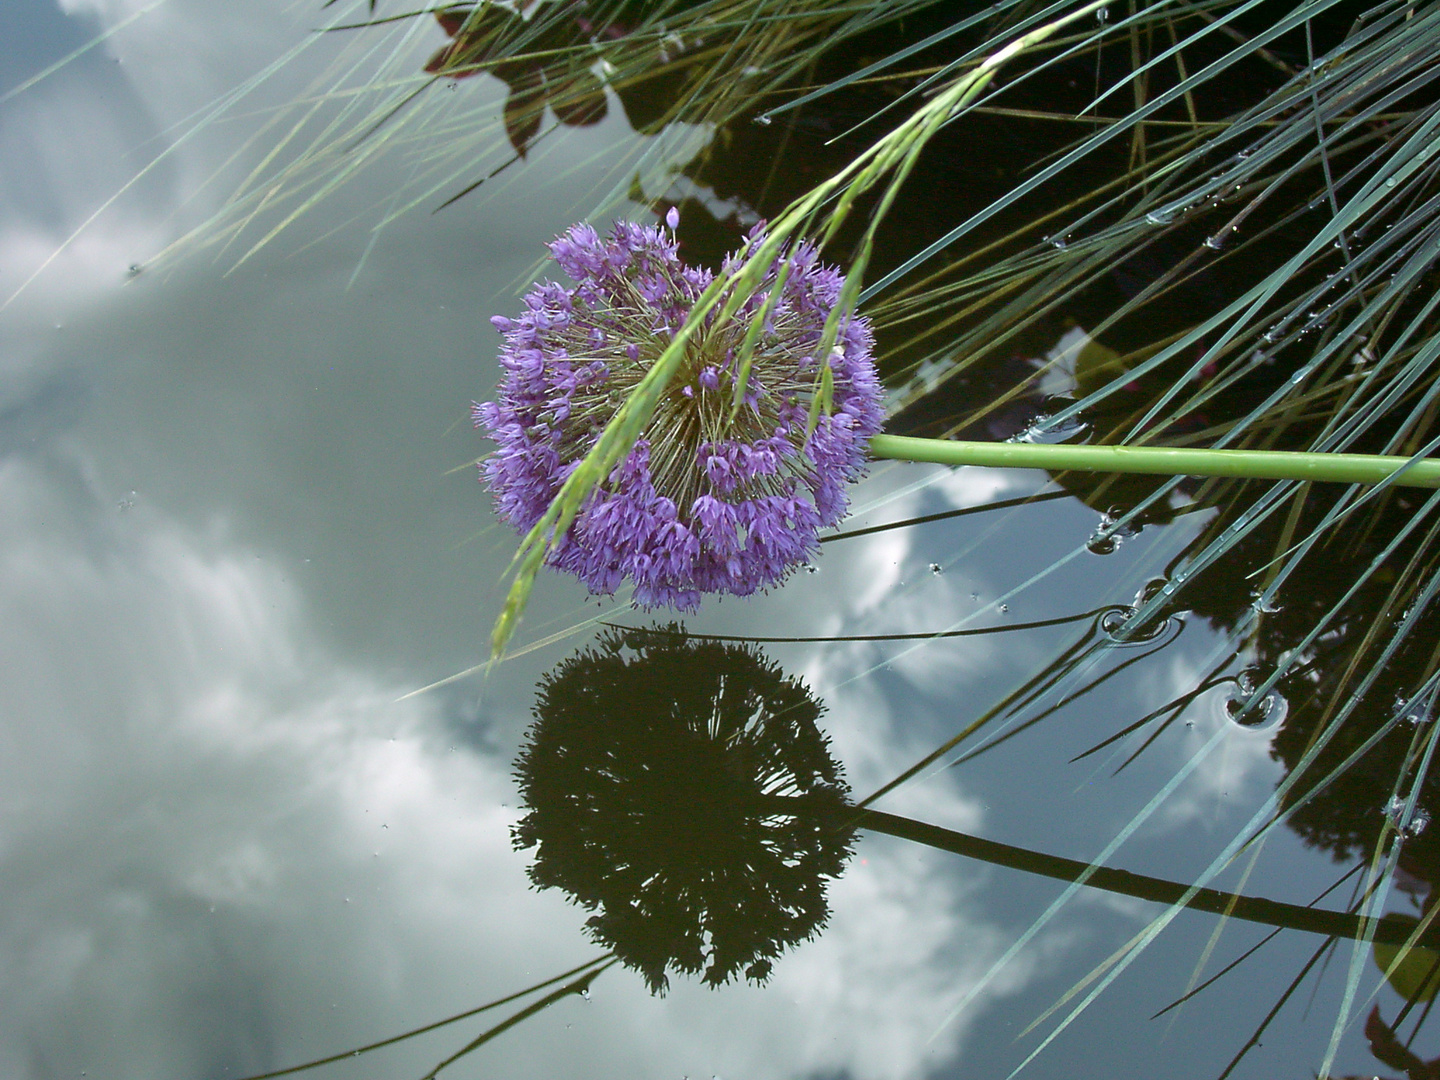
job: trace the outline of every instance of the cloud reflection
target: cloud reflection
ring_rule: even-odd
[[[203,187],[244,141],[220,124],[173,154],[176,167],[87,227],[3,316],[5,429],[0,472],[0,688],[0,1075],[26,1080],[81,1073],[144,1080],[244,1075],[364,1043],[501,995],[591,957],[581,914],[553,895],[533,893],[508,834],[517,817],[508,764],[529,703],[530,671],[505,669],[482,689],[495,749],[466,745],[443,696],[395,700],[434,674],[410,653],[480,643],[491,615],[434,551],[475,533],[484,495],[424,487],[467,455],[435,437],[493,377],[492,342],[468,311],[519,277],[552,227],[534,204],[533,171],[485,222],[460,216],[398,230],[370,268],[385,288],[339,303],[368,235],[344,231],[351,204],[307,218],[304,242],[338,231],[296,260],[251,263],[246,274],[143,275],[122,292],[125,271],[205,214],[223,189]],[[942,1014],[939,1001],[997,954],[997,933],[949,858],[872,838],[831,891],[828,934],[778,959],[768,988],[679,986],[661,1003],[630,973],[607,973],[588,1004],[567,1001],[466,1064],[495,1077],[681,1075],[908,1080],[961,1050],[962,1025],[928,1042]],[[0,175],[0,280],[7,296],[148,159],[128,156],[137,144],[158,153],[186,117],[271,61],[308,28],[312,8],[169,1],[86,59],[113,73],[40,85],[3,106],[10,160],[28,164]],[[909,764],[883,702],[829,695],[842,756],[878,776]],[[329,1075],[418,1074],[454,1046],[439,1040]],[[599,169],[596,146],[626,134],[607,120],[548,163],[554,178]],[[955,790],[929,785],[922,816],[953,825],[979,812]],[[144,5],[77,0],[66,7],[111,25]],[[556,189],[554,213],[566,222],[593,191],[583,178]],[[352,189],[360,205],[381,205],[393,176],[381,170]],[[324,586],[297,570],[314,552],[332,561]],[[266,87],[256,106],[294,94],[288,74]],[[485,577],[505,562],[461,552]],[[120,145],[107,94],[130,119]],[[81,386],[94,405],[76,416]]]
[[[1,688],[5,771],[0,869],[10,901],[0,919],[0,963],[7,1006],[0,1071],[20,1079],[70,1071],[153,1078],[237,1074],[283,1065],[436,1018],[585,959],[590,950],[573,909],[527,889],[522,858],[509,850],[511,790],[503,758],[455,750],[435,699],[395,700],[403,690],[334,660],[308,623],[304,601],[266,561],[217,535],[194,535],[153,509],[80,504],[43,469],[11,461],[0,475],[0,499],[8,508],[0,538],[0,619],[5,669],[27,673]],[[705,1001],[680,988],[662,1005],[649,1000],[639,979],[607,975],[590,1005],[568,1004],[486,1054],[491,1075],[626,1075],[641,1059],[669,1070],[780,1078],[843,1070],[857,1077],[910,1078],[958,1045],[954,1037],[929,1046],[934,994],[994,950],[993,934],[974,922],[942,861],[867,842],[864,863],[836,885],[833,926],[825,941],[779,962],[769,991],[727,990]],[[420,1047],[397,1052],[397,1068],[422,1068],[441,1054]]]

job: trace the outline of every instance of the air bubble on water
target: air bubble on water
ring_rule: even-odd
[[[1102,514],[1096,529],[1085,545],[1092,554],[1101,555],[1112,554],[1126,541],[1139,534],[1140,527],[1130,523],[1122,524],[1116,523],[1124,513],[1113,508]]]
[[[1051,413],[1043,413],[1033,419],[1028,426],[1007,438],[1006,442],[1027,444],[1036,443],[1053,444],[1073,440],[1088,429],[1088,425],[1083,421],[1073,417],[1058,421],[1054,420]]]
[[[1115,607],[1104,612],[1101,616],[1098,624],[1101,631],[1112,641],[1119,643],[1129,642],[1128,625],[1130,621],[1136,614],[1136,609],[1132,607]]]
[[[1103,529],[1097,531],[1086,543],[1087,550],[1096,555],[1106,555],[1114,553],[1120,547],[1120,542],[1114,536],[1104,533]]]
[[[1265,591],[1258,590],[1251,593],[1251,610],[1257,613],[1267,614],[1276,613],[1283,609],[1276,601],[1273,594],[1267,596]]]
[[[1430,819],[1429,814],[1417,807],[1408,824],[1402,827],[1403,818],[1406,801],[1398,796],[1392,796],[1384,809],[1385,816],[1390,819],[1392,825],[1403,838],[1410,839],[1418,836],[1427,829]]]
[[[1407,801],[1399,795],[1392,795],[1381,811],[1403,838],[1413,838],[1423,833],[1428,826],[1430,819],[1429,814],[1418,808],[1411,817],[1408,825],[1402,826]]]
[[[1007,614],[1010,609],[1008,603],[1002,603],[997,606],[998,612],[1002,614]]]
[[[1224,704],[1226,715],[1236,725],[1249,730],[1263,730],[1273,728],[1282,722],[1288,713],[1288,700],[1276,690],[1272,689],[1258,701],[1252,701],[1257,685],[1251,671],[1245,670],[1236,675],[1235,684]]]
[[[1138,610],[1157,598],[1167,596],[1172,590],[1168,581],[1163,578],[1155,578],[1148,581],[1138,589],[1132,601],[1131,606]]]
[[[932,562],[928,564],[930,572],[934,575],[940,575],[943,571],[943,567],[938,563]]]

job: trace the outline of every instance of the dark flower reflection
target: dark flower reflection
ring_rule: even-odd
[[[816,723],[824,708],[808,689],[750,647],[689,639],[676,625],[652,630],[613,630],[554,670],[539,685],[533,723],[516,763],[517,780],[528,811],[512,832],[516,847],[537,849],[529,877],[538,888],[558,887],[595,914],[588,920],[591,936],[644,976],[653,993],[668,987],[667,970],[699,975],[714,988],[739,975],[760,983],[784,949],[815,936],[827,921],[826,879],[840,875],[850,854],[854,830],[834,826],[834,814],[846,808],[849,789]],[[775,798],[800,801],[811,814],[775,814]]]

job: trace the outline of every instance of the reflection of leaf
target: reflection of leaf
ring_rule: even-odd
[[[642,974],[655,993],[667,988],[667,969],[698,975],[714,988],[741,974],[757,983],[769,977],[772,961],[788,947],[814,936],[827,920],[826,879],[842,872],[854,828],[834,827],[833,816],[846,808],[848,790],[816,722],[823,708],[806,688],[750,648],[685,638],[674,626],[668,631],[609,632],[593,648],[568,659],[541,682],[529,737],[515,767],[527,813],[513,830],[516,847],[537,849],[529,877],[540,888],[559,887],[595,915],[587,921],[593,937]],[[760,800],[778,796],[821,812],[814,818],[766,810]]]
[[[470,13],[470,9],[464,8],[448,8],[435,11],[436,20],[448,37],[454,38],[464,25]]]
[[[1393,1030],[1382,1020],[1378,1005],[1371,1010],[1364,1027],[1364,1032],[1375,1058],[1388,1066],[1404,1070],[1411,1080],[1436,1080],[1440,1075],[1440,1066],[1435,1062],[1426,1063],[1400,1042]]]
[[[1432,1001],[1440,989],[1440,953],[1433,949],[1417,946],[1407,950],[1400,946],[1376,941],[1373,947],[1374,960],[1394,990],[1406,1000]],[[1407,925],[1412,930],[1419,921],[1408,915],[1392,914],[1385,918]]]
[[[513,86],[505,105],[503,117],[508,140],[515,151],[523,158],[526,154],[530,144],[540,128],[544,105],[544,81],[537,71],[528,85]]]
[[[580,70],[572,75],[549,78],[550,88],[549,101],[559,120],[569,126],[587,126],[597,123],[606,116],[607,106],[603,82],[589,70]]]

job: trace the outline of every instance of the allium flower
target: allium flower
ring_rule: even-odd
[[[538,888],[559,887],[594,915],[586,921],[592,937],[641,974],[655,993],[668,986],[667,970],[700,975],[714,988],[740,975],[762,983],[783,951],[818,934],[828,920],[827,883],[843,871],[854,837],[847,786],[816,722],[824,707],[801,681],[788,677],[754,648],[688,638],[675,627],[610,632],[594,647],[568,659],[540,683],[531,727],[515,768],[526,813],[512,831],[516,848],[536,848],[529,876]]]
[[[690,341],[682,364],[630,454],[590,498],[548,556],[549,564],[576,574],[595,593],[612,594],[627,576],[634,582],[637,603],[695,610],[704,591],[745,595],[776,584],[818,552],[818,530],[837,523],[847,510],[846,485],[864,473],[867,441],[881,426],[881,390],[871,358],[872,330],[863,316],[846,319],[829,358],[815,355],[844,280],[838,271],[820,263],[812,246],[802,243],[780,253],[764,282],[725,325],[704,324]],[[681,263],[671,230],[619,221],[606,240],[582,223],[548,246],[575,287],[543,282],[526,295],[521,317],[491,319],[505,337],[500,359],[505,372],[495,401],[474,406],[474,419],[500,446],[483,465],[483,477],[496,496],[499,513],[524,533],[536,523],[622,403],[673,338],[713,275]],[[731,417],[737,351],[786,261],[790,271],[755,345],[744,405]],[[807,437],[807,422],[824,360],[833,378],[832,406]]]

